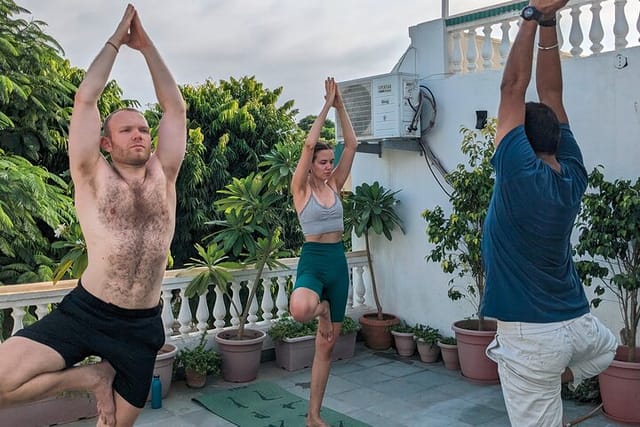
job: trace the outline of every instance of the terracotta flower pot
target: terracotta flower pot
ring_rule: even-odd
[[[436,344],[432,344],[425,342],[421,340],[417,340],[417,348],[421,361],[427,363],[434,363],[438,361],[440,356],[441,351],[440,347]],[[456,360],[457,358],[457,348],[456,350]]]
[[[207,376],[199,373],[193,369],[189,368],[185,368],[185,373],[186,383],[188,387],[193,388],[201,388],[205,386],[207,378]]]
[[[392,326],[400,323],[400,319],[394,315],[385,313],[383,313],[383,320],[377,320],[377,313],[366,313],[358,319],[361,326],[361,330],[366,346],[375,350],[386,350],[392,346],[392,336],[390,332],[391,325]]]
[[[497,327],[496,321],[492,320],[484,320],[484,330],[478,330],[478,319],[456,321],[451,328],[455,331],[459,355],[461,372],[464,377],[472,382],[483,384],[495,384],[499,383],[497,364],[486,356],[485,352],[488,345],[493,339],[495,335]]]
[[[628,347],[623,346],[619,346],[615,358],[609,367],[599,375],[599,384],[603,405],[603,411],[606,416],[616,421],[636,425],[640,425],[640,361],[632,362],[627,362]],[[636,354],[640,356],[640,347],[636,349]]]
[[[396,350],[400,356],[408,357],[412,356],[415,352],[416,348],[416,344],[413,333],[407,333],[403,332],[391,331],[395,344]]]
[[[225,381],[234,382],[248,382],[254,380],[257,376],[261,360],[261,354],[263,342],[266,337],[266,333],[258,330],[245,329],[245,335],[243,340],[237,340],[237,329],[222,331],[215,335],[215,339],[222,357],[222,374]]]
[[[458,349],[457,345],[453,344],[447,344],[438,342],[438,346],[441,351],[443,362],[446,368],[450,370],[460,370],[460,366],[458,353]]]

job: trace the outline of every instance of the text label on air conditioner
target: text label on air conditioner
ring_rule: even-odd
[[[382,93],[391,93],[392,91],[392,85],[388,83],[386,84],[379,84],[377,87],[377,91],[379,94]]]

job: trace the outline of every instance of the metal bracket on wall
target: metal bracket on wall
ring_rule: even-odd
[[[418,138],[393,138],[391,139],[383,139],[371,141],[364,141],[359,143],[356,152],[377,154],[381,159],[383,150],[397,150],[412,151],[419,152],[422,156],[422,152]]]

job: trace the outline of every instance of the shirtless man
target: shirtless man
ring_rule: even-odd
[[[144,406],[149,390],[156,354],[165,341],[159,305],[162,279],[174,230],[176,202],[175,184],[186,146],[186,124],[185,105],[175,81],[143,27],[134,6],[128,4],[123,19],[91,64],[76,94],[69,136],[70,169],[75,188],[75,205],[88,249],[88,266],[77,286],[52,313],[8,339],[0,347],[0,407],[39,399],[69,390],[91,390],[99,403],[97,425],[131,426]],[[115,111],[105,121],[102,137],[97,102],[106,83],[118,52],[123,45],[141,52],[147,63],[163,115],[159,125],[157,149],[152,154],[149,127],[141,112],[131,109]],[[94,365],[72,367],[89,355],[99,355],[103,361]],[[111,164],[100,153],[100,148],[111,154]]]

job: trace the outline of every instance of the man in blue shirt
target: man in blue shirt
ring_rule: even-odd
[[[532,0],[522,11],[522,21],[504,69],[495,142],[496,149],[492,162],[496,172],[495,186],[483,230],[482,254],[486,272],[486,286],[481,314],[498,319],[496,338],[487,348],[487,355],[497,363],[506,406],[512,426],[562,426],[561,382],[569,382],[572,386],[605,370],[613,359],[617,344],[615,336],[589,312],[589,305],[572,260],[571,234],[587,184],[587,175],[580,150],[570,128],[562,100],[562,78],[555,15],[569,0]],[[540,26],[536,72],[536,84],[540,102],[524,103],[525,92],[530,83],[535,35]]]

